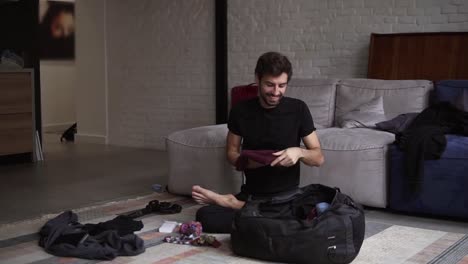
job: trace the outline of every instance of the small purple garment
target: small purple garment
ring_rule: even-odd
[[[276,150],[242,150],[238,159],[236,162],[236,169],[239,171],[244,171],[246,168],[248,163],[248,159],[250,159],[256,162],[260,163],[264,165],[268,165],[272,163],[277,157],[272,154],[278,151]]]
[[[184,223],[180,226],[179,233],[180,233],[188,236],[193,234],[195,237],[199,237],[201,235],[202,231],[202,224],[199,222],[195,221],[192,221]]]

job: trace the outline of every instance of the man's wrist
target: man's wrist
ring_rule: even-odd
[[[301,160],[306,156],[305,149],[301,148],[302,147],[297,147],[299,152],[299,155],[298,160]]]

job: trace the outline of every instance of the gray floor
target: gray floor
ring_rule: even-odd
[[[3,180],[0,186],[0,224],[36,217],[49,213],[57,213],[67,209],[72,209],[129,197],[148,194],[152,192],[152,184],[167,183],[167,160],[165,152],[152,150],[94,144],[60,143],[58,134],[44,134],[44,155],[45,161],[32,164],[0,165],[0,175]]]
[[[45,161],[40,163],[0,166],[0,174],[3,179],[0,189],[0,224],[37,217],[43,214],[56,213],[69,209],[83,207],[134,196],[152,193],[151,185],[157,183],[163,185],[167,183],[167,173],[168,169],[166,153],[162,151],[92,144],[60,143],[58,134],[44,134],[44,143]],[[434,218],[426,218],[393,213],[384,210],[367,208],[366,213],[366,220],[389,224],[393,224],[461,233],[468,233],[468,223],[460,221],[446,220]]]

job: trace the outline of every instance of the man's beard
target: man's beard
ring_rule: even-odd
[[[275,101],[269,101],[269,96],[273,96],[274,95],[267,93],[269,94],[260,93],[261,100],[265,103],[264,104],[270,107],[274,107],[278,105],[281,101],[283,97],[283,94],[281,94],[275,98],[279,98]]]

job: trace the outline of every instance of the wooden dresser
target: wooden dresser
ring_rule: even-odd
[[[33,75],[33,71],[28,69],[23,70],[7,71],[0,71],[0,156],[18,154],[33,153],[35,144],[34,136],[35,132],[34,107],[33,102],[34,98]]]

